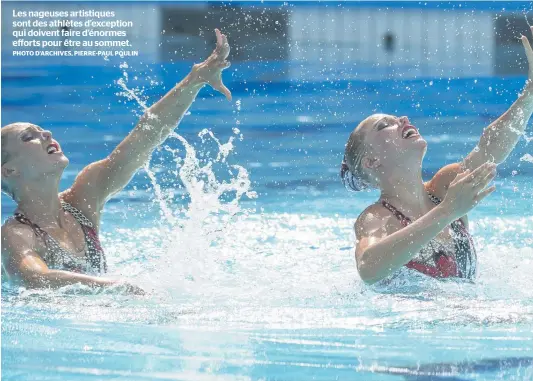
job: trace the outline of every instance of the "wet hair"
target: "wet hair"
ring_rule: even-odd
[[[362,191],[374,187],[368,175],[364,170],[361,164],[365,152],[364,147],[364,132],[361,127],[364,121],[363,120],[352,132],[346,144],[344,156],[342,161],[340,174],[343,184],[348,190],[355,191]]]
[[[356,192],[366,190],[371,188],[371,184],[367,181],[365,179],[360,171],[353,172],[349,169],[344,156],[341,166],[341,170],[340,174],[342,182],[346,189]]]

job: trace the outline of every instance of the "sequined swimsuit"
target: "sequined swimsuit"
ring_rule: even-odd
[[[406,267],[420,272],[426,275],[437,278],[449,278],[454,277],[470,279],[474,278],[476,271],[476,266],[477,258],[475,249],[472,238],[461,220],[456,220],[450,224],[455,250],[455,252],[450,252],[444,246],[435,239],[431,240],[428,244],[422,251],[430,251],[433,255],[426,261],[412,260],[405,265]],[[404,226],[410,225],[412,220],[386,201],[382,201],[382,205],[391,212],[400,222]],[[438,204],[442,201],[431,194],[428,194],[434,204]]]
[[[12,217],[17,221],[31,227],[36,235],[44,240],[46,251],[42,258],[49,268],[72,271],[74,272],[96,274],[107,272],[106,258],[97,233],[95,228],[92,223],[80,210],[65,202],[61,201],[62,206],[64,210],[72,214],[81,227],[83,231],[85,239],[85,257],[81,258],[62,248],[58,241],[36,224],[31,221],[21,213],[17,213]]]

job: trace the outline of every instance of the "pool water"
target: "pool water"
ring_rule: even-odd
[[[353,126],[373,111],[409,116],[429,143],[424,165],[424,178],[428,178],[444,165],[460,159],[473,148],[484,127],[507,109],[524,83],[524,77],[451,79],[443,78],[368,80],[364,78],[300,83],[285,80],[261,81],[269,73],[276,73],[276,63],[236,64],[224,74],[234,98],[231,104],[209,89],[204,89],[179,128],[125,190],[107,204],[101,233],[112,276],[124,277],[152,291],[146,298],[107,292],[93,293],[79,286],[53,292],[28,290],[2,283],[2,379],[7,380],[405,380],[533,380],[533,292],[530,284],[533,267],[533,166],[526,155],[533,153],[530,130],[498,173],[497,191],[471,213],[470,223],[479,254],[478,277],[474,284],[437,281],[419,276],[402,279],[393,289],[378,292],[363,285],[355,270],[353,222],[360,212],[378,196],[376,192],[350,193],[343,188],[338,174],[346,140]],[[126,88],[145,90],[140,96],[150,104],[184,74],[189,64],[144,65],[131,63],[127,69],[110,60],[99,67],[80,68],[65,66],[13,68],[4,70],[2,85],[3,124],[23,119],[51,129],[71,160],[61,185],[64,190],[83,166],[106,155],[132,127],[143,108],[123,95],[118,80],[128,73]],[[12,214],[15,205],[3,195],[2,220]]]

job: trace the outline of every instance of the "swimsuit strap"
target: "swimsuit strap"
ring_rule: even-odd
[[[81,224],[79,225],[84,225],[90,227],[90,228],[94,228],[93,224],[81,211],[70,204],[62,200],[61,199],[61,204],[64,210],[68,211],[69,213],[73,215],[76,220]]]
[[[410,218],[406,216],[400,211],[391,204],[384,200],[380,201],[384,207],[393,213],[394,216],[398,218],[402,224],[403,225],[405,226],[412,222]],[[439,198],[428,192],[427,193],[433,203],[436,205],[440,204],[441,200]]]
[[[397,209],[391,204],[386,201],[382,200],[382,205],[387,209],[400,221],[403,226],[406,226],[412,222],[412,220]]]
[[[48,236],[48,233],[42,229],[36,224],[34,223],[21,213],[17,211],[14,215],[14,219],[20,223],[26,225],[30,226],[36,235],[40,237],[44,237]]]
[[[427,192],[428,195],[431,201],[436,205],[440,204],[442,200],[436,196],[429,192]]]

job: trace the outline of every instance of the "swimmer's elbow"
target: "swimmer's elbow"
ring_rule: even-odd
[[[360,277],[366,285],[371,285],[383,279],[385,277],[381,275],[379,269],[376,265],[368,261],[369,253],[365,252],[357,262],[357,269]]]
[[[383,278],[376,276],[375,272],[367,269],[364,267],[358,266],[358,270],[361,280],[367,285],[372,285],[377,282],[381,280]]]

